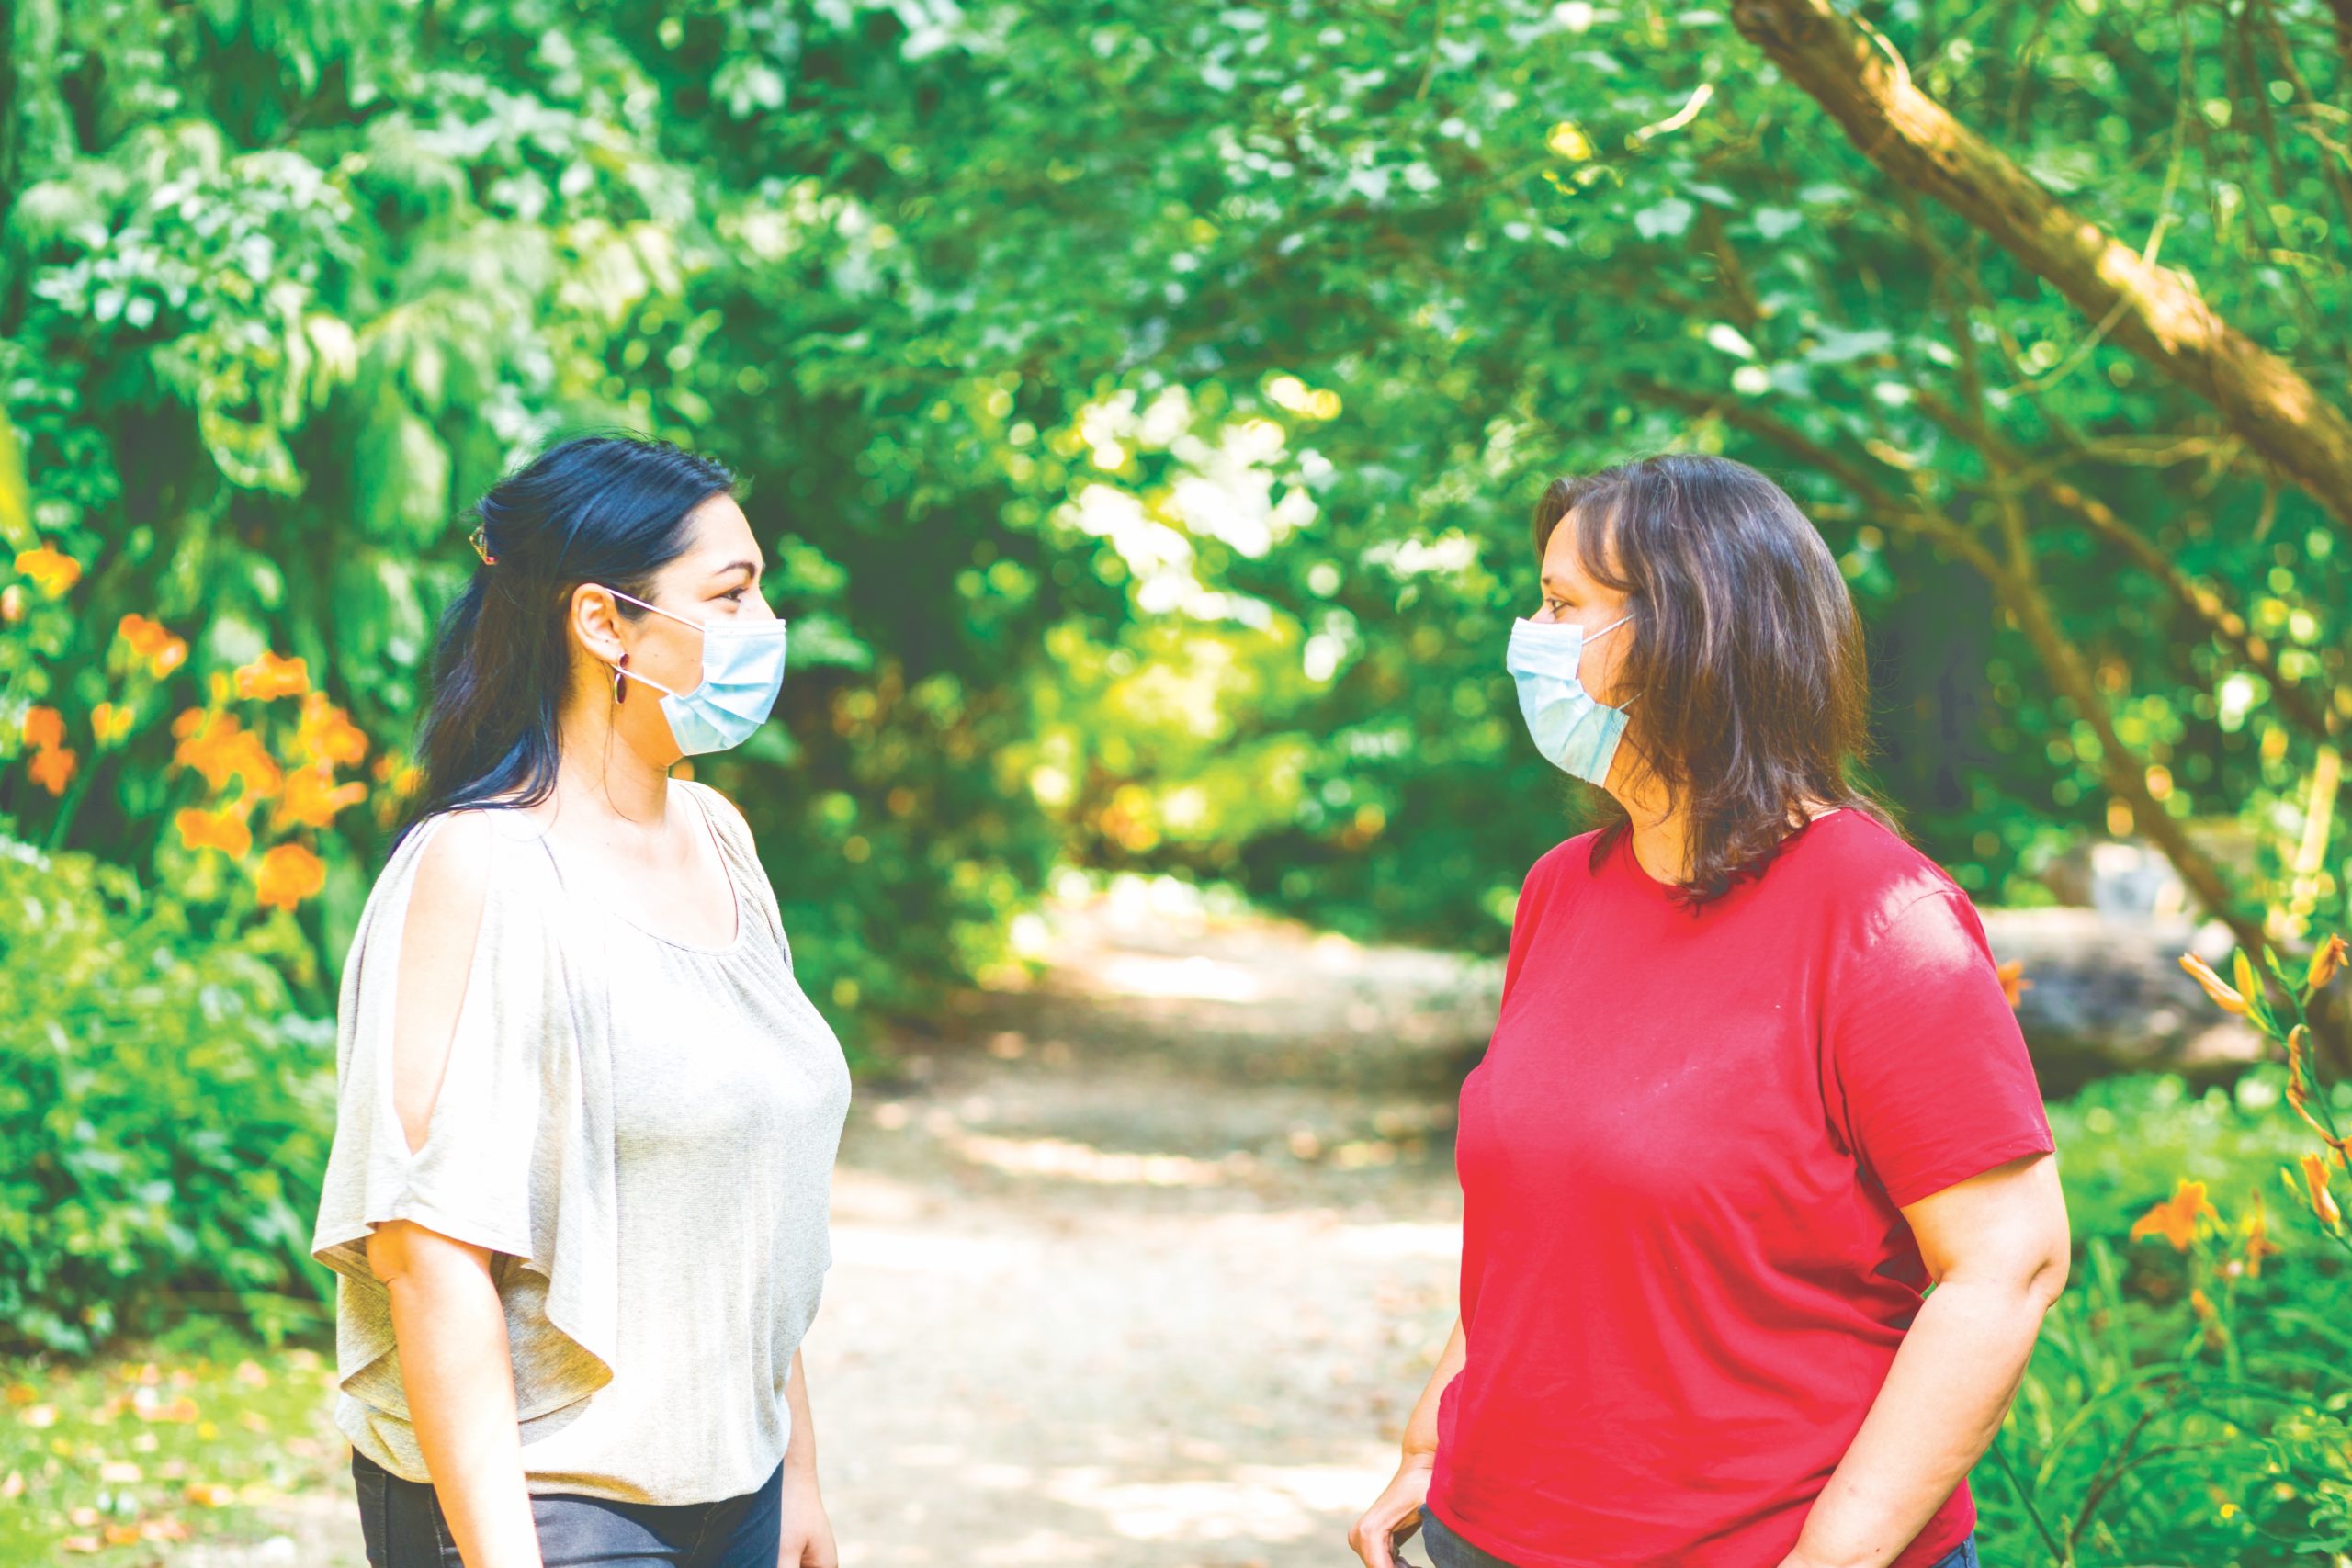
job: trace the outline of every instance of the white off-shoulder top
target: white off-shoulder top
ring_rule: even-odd
[[[424,1146],[411,1154],[392,1100],[391,1021],[402,928],[420,856],[448,815],[428,817],[400,842],[372,887],[343,970],[338,1010],[338,1113],[311,1253],[337,1273],[338,1425],[358,1450],[400,1477],[430,1480],[410,1424],[385,1288],[370,1270],[363,1243],[376,1224],[400,1218],[490,1249],[506,1320],[527,1489],[665,1505],[711,1501],[753,1492],[774,1472],[789,1439],[789,1360],[814,1317],[831,1256],[827,1224],[831,1174],[851,1089],[840,1041],[797,985],[774,892],[740,811],[709,785],[673,779],[671,806],[700,813],[715,835],[735,892],[736,940],[715,949],[662,937],[566,871],[537,826],[520,813],[494,811],[488,896],[450,1054]]]

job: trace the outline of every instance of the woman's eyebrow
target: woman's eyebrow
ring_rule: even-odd
[[[762,572],[759,563],[749,560],[736,560],[718,569],[713,573],[713,577],[721,577],[730,572],[741,570],[756,581]]]

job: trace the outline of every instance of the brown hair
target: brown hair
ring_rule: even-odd
[[[1532,536],[1539,563],[1558,524],[1570,520],[1579,565],[1594,580],[1626,594],[1633,637],[1618,671],[1621,689],[1634,692],[1623,740],[1687,815],[1692,876],[1672,897],[1694,911],[1770,863],[1808,797],[1870,816],[1901,836],[1890,810],[1847,774],[1869,751],[1868,679],[1860,621],[1838,565],[1818,532],[1785,492],[1758,470],[1722,457],[1663,453],[1551,482],[1534,509]],[[1590,853],[1595,869],[1631,828],[1623,806],[1599,790],[1594,812],[1603,825]],[[1610,571],[1609,543],[1624,575]]]

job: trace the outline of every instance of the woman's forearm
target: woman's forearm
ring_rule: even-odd
[[[541,1557],[524,1470],[503,1309],[483,1250],[402,1224],[407,1232],[378,1271],[386,1281],[412,1426],[458,1551],[470,1568],[540,1568]],[[371,1237],[370,1257],[379,1256]]]
[[[1909,1544],[1983,1455],[1999,1428],[2034,1347],[2049,1300],[2030,1286],[2012,1280],[1949,1278],[1926,1297],[1861,1427],[1811,1510],[1787,1568],[1883,1568]]]
[[[1464,1367],[1466,1358],[1466,1336],[1458,1315],[1445,1346],[1408,1420],[1403,1436],[1403,1452],[1408,1459],[1433,1457],[1438,1445],[1437,1412],[1444,1390]]]
[[[791,1359],[786,1392],[790,1427],[784,1461],[787,1474],[814,1483],[817,1472],[816,1435],[801,1350],[796,1348]]]

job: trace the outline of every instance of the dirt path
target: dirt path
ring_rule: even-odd
[[[1345,1528],[1392,1471],[1398,1430],[1452,1317],[1459,1213],[1450,1158],[1455,1087],[1491,1024],[1499,969],[1417,951],[1367,949],[1279,922],[1211,918],[1182,892],[1155,904],[1133,885],[1125,897],[1057,907],[1048,919],[1050,974],[1032,991],[967,996],[933,1042],[907,1045],[895,1077],[859,1084],[836,1177],[833,1273],[807,1353],[820,1433],[822,1473],[846,1568],[1092,1564],[1114,1568],[1293,1568],[1346,1563]],[[173,1556],[176,1568],[364,1568],[340,1468],[321,1465],[322,1485],[269,1512],[278,1537],[260,1546],[194,1546]]]
[[[1102,902],[1056,921],[1055,970],[1038,992],[976,997],[959,1036],[910,1061],[905,1082],[861,1087],[837,1179],[834,1274],[808,1351],[831,1504],[847,1568],[910,1568],[933,1563],[1300,1568],[1345,1561],[1344,1529],[1394,1468],[1396,1437],[1452,1317],[1459,1213],[1449,1163],[1454,1086],[1492,1019],[1491,974],[1425,953],[1370,950],[1289,928]]]

